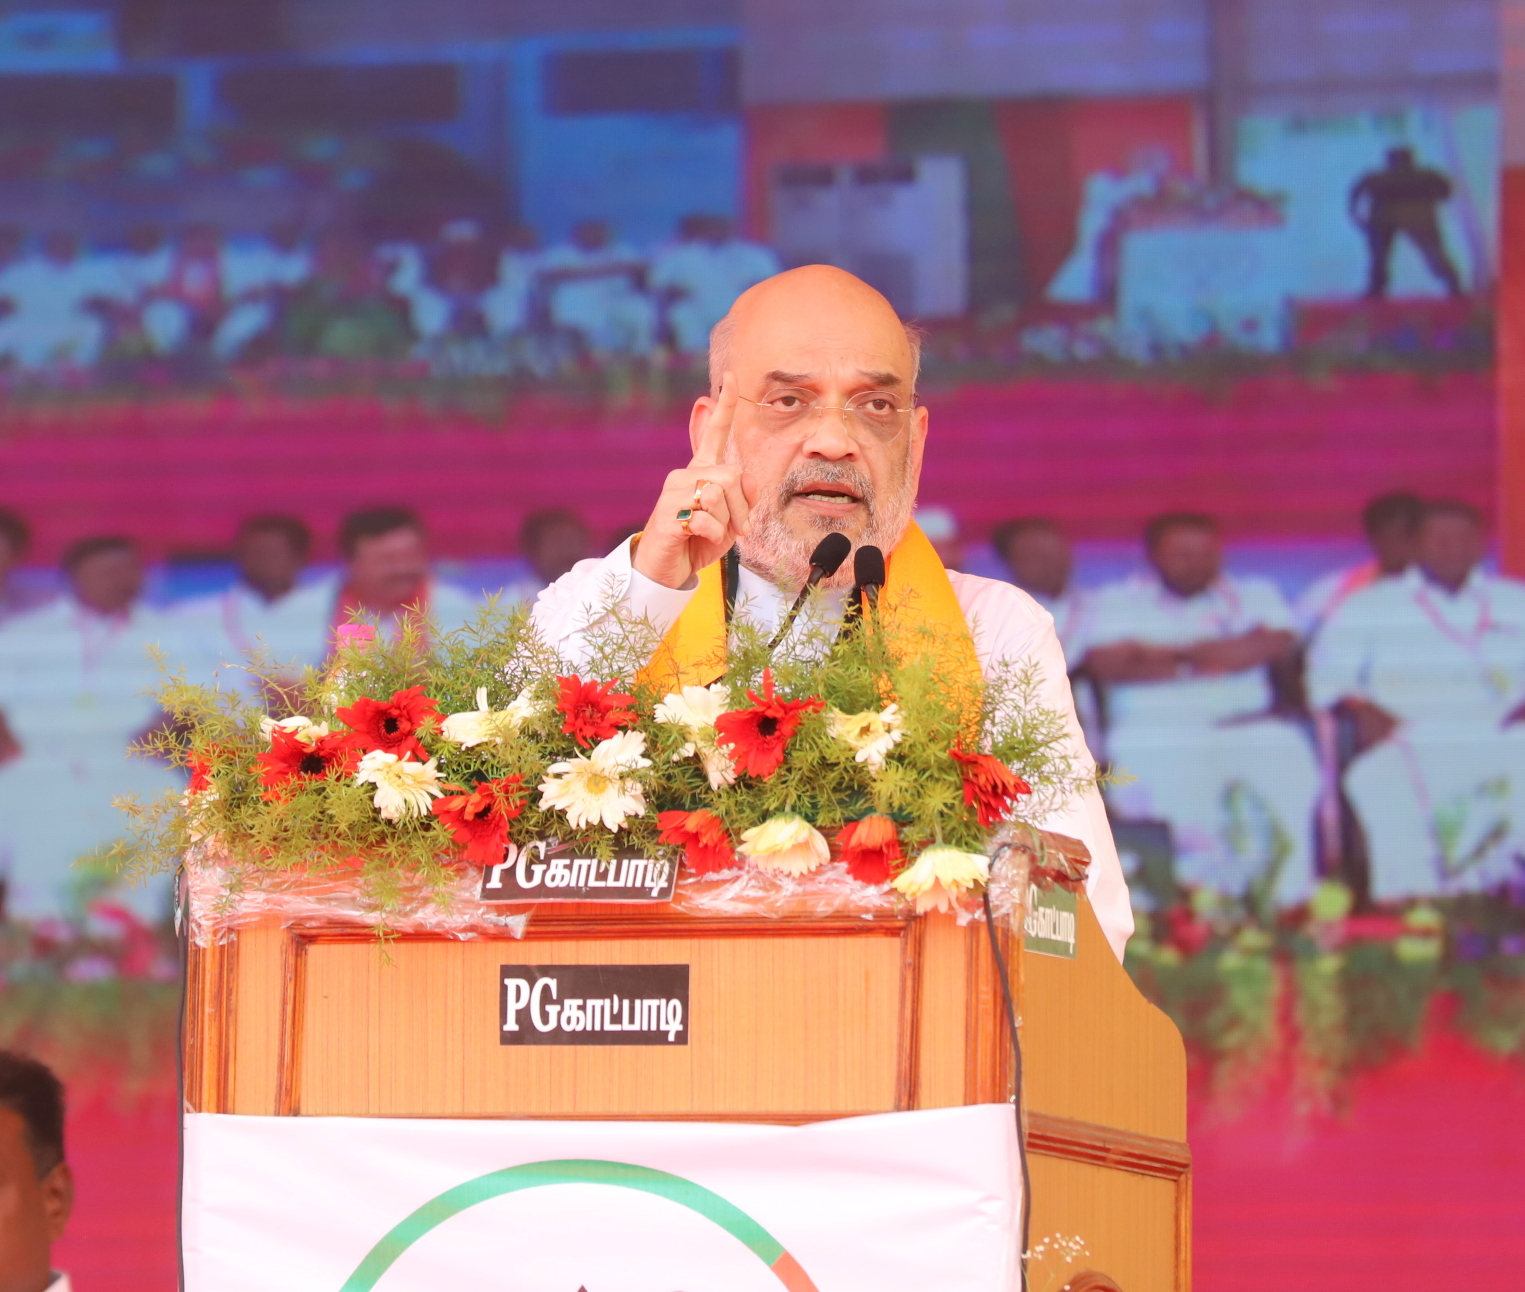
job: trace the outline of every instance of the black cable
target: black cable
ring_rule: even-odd
[[[1005,960],[999,942],[987,883],[982,898],[989,941],[1000,979],[1013,1052],[1015,1093],[1012,1100],[1016,1121],[1022,1196],[1020,1222],[1020,1288],[1027,1291],[1027,1256],[1030,1238],[1031,1200],[1031,1180],[1028,1162],[1026,1130],[1022,1116],[1023,1059],[1015,1007]]]

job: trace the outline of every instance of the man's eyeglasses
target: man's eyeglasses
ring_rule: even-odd
[[[841,406],[825,404],[815,392],[802,388],[780,387],[769,390],[761,399],[753,400],[745,396],[737,397],[759,409],[759,419],[764,429],[781,434],[803,433],[817,414],[834,411],[839,413],[850,433],[885,443],[893,442],[908,426],[915,405],[900,407],[898,395],[883,391],[860,392]]]

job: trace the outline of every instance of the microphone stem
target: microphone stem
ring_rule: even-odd
[[[772,652],[788,634],[809,594],[825,573],[818,567],[812,567],[809,578],[794,601],[780,628],[768,643],[767,649]]]

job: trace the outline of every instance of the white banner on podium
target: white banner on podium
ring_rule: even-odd
[[[985,1105],[829,1121],[798,1128],[731,1124],[292,1118],[192,1114],[185,1117],[184,1262],[187,1292],[588,1292],[1009,1292],[1017,1280],[1019,1178],[1014,1118],[1009,1105]]]

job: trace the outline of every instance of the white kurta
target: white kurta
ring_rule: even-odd
[[[1225,892],[1242,893],[1270,858],[1278,833],[1289,849],[1277,890],[1278,900],[1292,903],[1307,895],[1312,883],[1312,823],[1319,781],[1312,745],[1293,724],[1265,716],[1273,697],[1264,667],[1227,674],[1115,685],[1108,689],[1109,719],[1106,749],[1117,770],[1136,779],[1109,791],[1113,806],[1128,817],[1164,819],[1172,826],[1178,878]],[[1139,575],[1104,589],[1096,597],[1086,636],[1091,648],[1130,640],[1161,647],[1182,647],[1195,642],[1236,637],[1256,628],[1292,629],[1291,612],[1280,592],[1268,580],[1223,578],[1200,595],[1185,599],[1170,592],[1156,576]]]
[[[663,249],[654,257],[648,279],[651,289],[679,289],[683,294],[672,305],[668,312],[678,350],[697,354],[707,350],[710,330],[725,316],[738,296],[752,286],[779,273],[782,266],[776,254],[766,246],[732,238],[718,245],[702,240],[677,242]]]
[[[997,663],[1034,664],[1041,677],[1039,701],[1045,707],[1065,715],[1069,731],[1069,752],[1083,769],[1093,766],[1074,714],[1063,655],[1050,615],[1025,593],[1006,583],[949,571],[949,577],[970,628],[981,663],[988,670]],[[588,631],[606,622],[613,604],[664,633],[686,606],[694,592],[664,588],[632,570],[628,541],[602,560],[585,560],[539,595],[533,619],[540,632],[577,668],[588,657]],[[1134,926],[1127,888],[1100,796],[1093,788],[1039,822],[1040,827],[1083,841],[1093,856],[1086,888],[1102,928],[1119,959]],[[738,611],[767,630],[777,626],[789,599],[767,580],[743,569],[738,596]]]
[[[1454,596],[1411,570],[1399,578],[1382,581],[1353,596],[1331,617],[1315,642],[1309,661],[1310,700],[1322,708],[1346,696],[1368,699],[1402,720],[1396,735],[1357,758],[1344,777],[1347,793],[1368,835],[1374,895],[1382,898],[1483,887],[1512,874],[1511,854],[1525,848],[1525,724],[1504,725],[1504,718],[1525,700],[1525,584],[1475,571]]]
[[[215,596],[188,601],[173,612],[182,624],[186,664],[194,680],[254,692],[258,688],[245,667],[257,651],[271,664],[293,667],[288,671],[298,675],[303,668],[320,666],[328,654],[328,640],[338,588],[338,580],[331,575],[298,587],[271,603],[242,582]]]
[[[640,261],[634,249],[617,243],[590,253],[568,243],[545,252],[540,266],[545,271],[566,270],[592,271],[591,276],[567,279],[551,289],[551,312],[554,323],[581,332],[595,351],[638,355],[648,353],[652,344],[656,316],[650,300],[632,284],[630,274],[619,267]]]
[[[67,597],[7,623],[0,631],[0,706],[22,748],[22,757],[0,769],[0,861],[9,882],[8,902],[11,912],[32,918],[57,914],[65,908],[74,859],[119,837],[123,822],[111,799],[129,792],[150,800],[182,783],[181,775],[161,763],[129,756],[128,745],[152,723],[159,709],[152,695],[162,680],[147,650],[157,644],[173,659],[180,650],[179,626],[168,617],[138,606],[120,619],[106,619]],[[167,908],[168,882],[163,878],[147,886],[128,888],[122,896],[146,916],[162,916]]]

